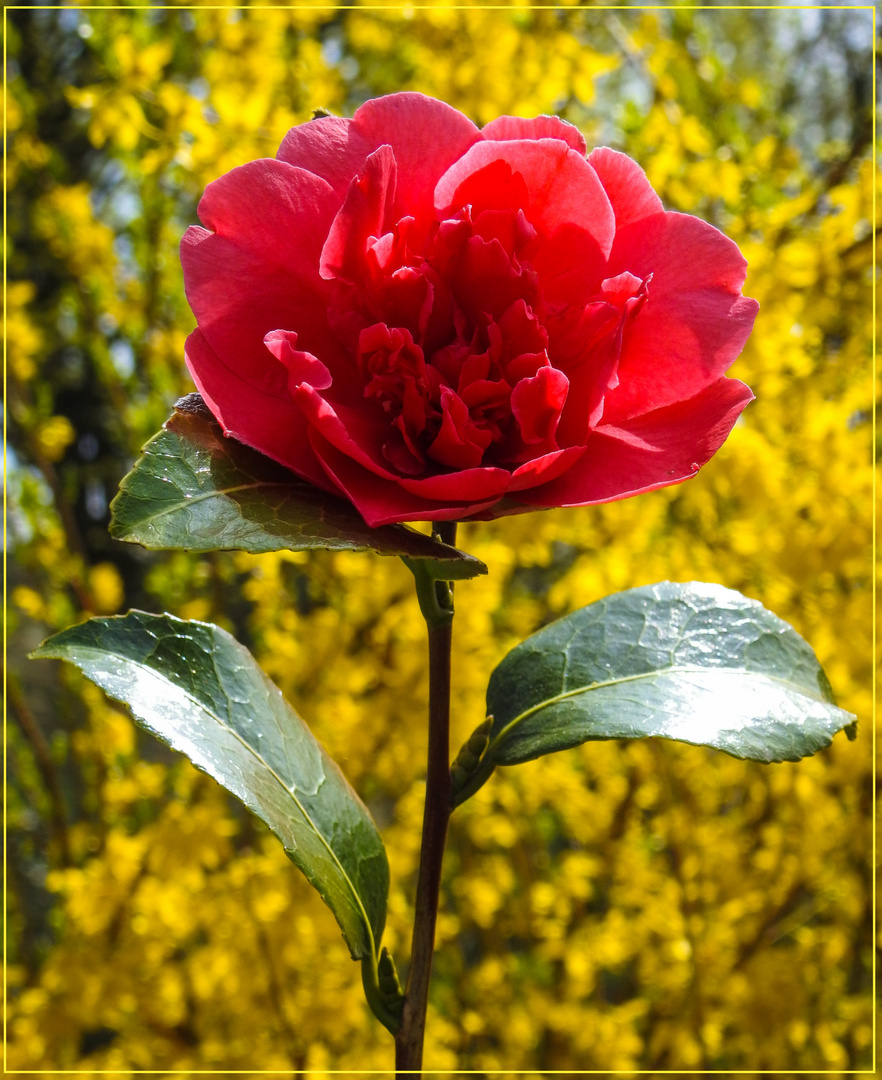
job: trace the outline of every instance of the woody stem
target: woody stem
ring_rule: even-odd
[[[429,662],[429,734],[425,805],[412,946],[401,1027],[396,1036],[396,1078],[421,1076],[423,1045],[443,859],[450,809],[449,722],[452,629],[452,584],[445,582],[432,582],[439,610],[449,613],[446,618],[427,618]],[[456,522],[443,522],[433,525],[433,536],[450,545],[455,544]]]

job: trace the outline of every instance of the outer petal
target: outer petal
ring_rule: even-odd
[[[578,506],[611,501],[680,482],[694,475],[713,455],[728,435],[741,412],[754,396],[748,387],[734,379],[722,378],[691,400],[661,409],[620,426],[600,425],[589,437],[585,453],[569,471],[546,485],[517,493],[518,501],[532,506],[555,507]]]
[[[325,117],[312,120],[291,129],[284,138],[277,154],[278,159],[313,173],[326,181],[341,201],[347,192],[352,178],[360,172],[365,160],[376,147],[355,128],[352,120],[335,117]]]
[[[740,294],[747,265],[737,246],[716,229],[696,217],[668,212],[629,225],[619,232],[609,262],[609,276],[628,271],[644,279],[652,275],[648,288],[648,299],[624,337],[618,370],[619,386],[607,395],[604,412],[605,422],[620,421],[660,407],[691,398],[713,384],[736,360],[751,331],[759,304]]]
[[[369,526],[373,527],[396,522],[438,520],[460,520],[472,514],[486,511],[499,501],[497,496],[472,504],[460,500],[440,505],[437,499],[429,500],[408,492],[396,482],[390,482],[363,468],[329,443],[314,429],[310,434],[310,438],[329,478],[337,490],[341,492],[354,504]]]
[[[439,178],[481,136],[478,128],[464,115],[445,103],[418,93],[402,92],[369,100],[356,111],[352,121],[355,132],[373,148],[386,144],[391,145],[398,168],[399,183],[395,201],[395,216],[413,215],[417,220],[418,226],[434,217],[432,196]]]
[[[524,179],[530,202],[524,210],[530,224],[547,236],[564,227],[575,227],[593,238],[604,256],[609,255],[615,232],[615,219],[610,202],[594,170],[580,154],[572,150],[560,139],[482,141],[471,147],[441,178],[435,191],[435,206],[439,212],[474,201],[470,193],[481,181],[475,174],[499,161],[505,162]]]
[[[186,363],[197,387],[209,408],[222,425],[225,434],[251,446],[291,469],[302,477],[328,490],[334,490],[315,455],[308,437],[308,425],[287,390],[287,371],[278,363],[279,376],[277,387],[259,387],[229,367],[210,347],[201,331],[197,328],[187,339],[185,350]]]
[[[196,226],[188,229],[180,246],[187,298],[206,340],[229,368],[254,385],[276,387],[279,366],[264,345],[265,334],[278,329],[296,329],[299,347],[319,357],[333,369],[335,361],[347,365],[324,320],[330,288],[318,275],[322,247],[336,209],[336,198],[326,181],[274,159],[265,159],[237,168],[209,185],[197,210],[212,233]]]
[[[565,142],[574,150],[584,156],[587,149],[585,140],[578,128],[556,116],[545,115],[529,119],[507,116],[499,117],[486,124],[480,132],[485,140],[503,141],[529,139],[557,138]]]
[[[472,503],[490,499],[494,501],[502,496],[510,486],[511,474],[505,469],[486,466],[420,478],[402,478],[399,482],[402,489],[427,499],[447,501],[456,501]]]
[[[663,212],[663,204],[651,186],[643,170],[626,155],[606,147],[601,147],[592,151],[587,160],[595,170],[613,207],[617,229],[654,214]]]

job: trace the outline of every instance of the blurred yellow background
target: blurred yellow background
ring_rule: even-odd
[[[757,395],[715,459],[687,484],[607,506],[533,514],[459,527],[459,545],[488,563],[489,577],[458,585],[454,649],[453,752],[483,718],[487,676],[512,645],[550,620],[616,590],[664,579],[713,581],[746,592],[787,620],[814,646],[843,707],[859,714],[859,735],[799,764],[760,766],[670,742],[598,743],[497,773],[451,820],[425,1056],[426,1069],[538,1076],[544,1070],[847,1072],[871,1067],[872,286],[871,11],[447,9],[393,8],[15,10],[7,12],[8,248],[7,324],[8,674],[8,1071],[390,1070],[392,1041],[370,1014],[335,920],[266,830],[186,762],[136,730],[129,717],[72,669],[23,660],[44,636],[86,616],[140,608],[218,622],[251,648],[375,813],[391,858],[392,887],[386,944],[405,966],[422,810],[427,682],[423,630],[408,571],[398,560],[360,554],[151,554],[107,537],[107,505],[139,449],[189,389],[182,344],[194,322],[184,299],[177,245],[206,183],[233,166],[274,153],[286,130],[322,107],[345,116],[372,95],[412,88],[444,99],[482,124],[500,114],[557,113],[581,127],[589,144],[622,148],[644,167],[667,208],[701,215],[739,243],[750,265],[745,291],[762,305],[751,340],[733,370]]]

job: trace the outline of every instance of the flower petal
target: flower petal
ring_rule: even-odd
[[[567,396],[569,385],[567,377],[560,371],[550,366],[538,368],[535,377],[521,379],[513,389],[511,397],[512,412],[520,428],[521,437],[526,445],[553,444],[554,437]]]
[[[694,398],[653,412],[618,426],[602,424],[591,433],[583,456],[570,470],[551,482],[519,493],[517,499],[524,504],[551,507],[579,506],[615,500],[680,482],[693,476],[713,455],[728,435],[741,412],[754,396],[748,387],[736,379],[722,378]]]
[[[436,500],[479,502],[489,499],[498,500],[509,488],[511,475],[508,470],[489,467],[480,467],[444,474],[419,478],[401,478],[398,483],[404,490],[427,499]]]
[[[265,159],[237,168],[209,185],[197,209],[207,228],[190,227],[180,244],[186,295],[204,337],[228,368],[256,386],[275,387],[279,368],[264,346],[265,334],[280,328],[296,328],[301,348],[319,356],[327,363],[340,355],[339,347],[327,328],[325,316],[330,287],[318,275],[320,251],[334,215],[336,199],[326,181],[275,159]]]
[[[475,144],[441,177],[435,191],[435,207],[439,212],[471,203],[482,209],[485,202],[492,209],[494,191],[482,183],[481,172],[486,169],[493,171],[499,161],[505,162],[515,174],[522,175],[529,204],[523,208],[528,222],[542,233],[549,236],[563,226],[574,226],[593,238],[604,256],[609,255],[615,232],[615,220],[612,208],[595,171],[580,154],[558,139],[539,140],[483,141]]]
[[[277,153],[277,159],[315,174],[327,182],[341,201],[345,196],[353,177],[360,172],[366,159],[376,148],[353,124],[353,120],[331,116],[318,118],[292,128],[284,138]]]
[[[664,211],[662,202],[651,186],[644,172],[639,165],[626,155],[606,147],[601,147],[592,151],[587,160],[597,174],[612,205],[615,214],[616,228],[620,229],[631,223]]]
[[[584,138],[578,128],[556,116],[543,115],[535,118],[523,119],[518,117],[506,116],[499,117],[491,121],[480,130],[484,140],[505,141],[531,139],[555,138],[563,140],[574,150],[584,156],[587,148]]]
[[[333,490],[315,455],[308,437],[308,426],[287,390],[285,369],[278,363],[278,386],[274,394],[269,387],[259,387],[225,365],[222,359],[213,351],[200,330],[196,328],[188,338],[185,347],[186,364],[203,399],[224,430],[224,434],[256,449],[291,469],[302,477],[328,490]]]
[[[339,278],[356,284],[364,276],[365,258],[369,239],[382,237],[391,223],[391,209],[395,193],[397,170],[392,150],[389,146],[382,146],[368,157],[358,175],[353,178],[343,203],[332,224],[322,249],[319,270],[321,277],[326,279]]]
[[[609,277],[626,271],[645,279],[652,275],[647,301],[624,335],[618,369],[619,386],[605,397],[604,421],[623,420],[660,407],[691,398],[714,383],[734,362],[749,337],[758,308],[757,302],[741,295],[747,265],[737,246],[715,228],[692,216],[665,212],[621,229],[610,258]]]
[[[442,465],[461,470],[478,470],[485,450],[492,440],[492,435],[487,429],[480,429],[471,421],[469,409],[457,393],[448,387],[442,387],[440,393],[442,416],[441,426],[436,437],[427,450],[428,456]]]
[[[388,480],[395,480],[396,474],[388,470],[383,451],[383,444],[387,436],[386,427],[381,423],[377,423],[377,408],[375,404],[364,401],[354,407],[331,402],[312,386],[302,383],[292,395],[309,424],[331,444],[365,468]]]
[[[450,260],[444,268],[453,295],[461,310],[465,312],[473,326],[484,314],[497,320],[518,301],[531,305],[541,302],[534,278],[522,269],[515,267],[498,240],[494,239],[488,243],[478,236],[471,236],[463,245],[456,260]]]
[[[462,113],[443,102],[415,92],[402,92],[369,100],[356,111],[353,118],[353,128],[363,140],[375,147],[385,144],[391,145],[398,167],[399,177],[406,177],[406,182],[400,182],[396,194],[394,213],[397,218],[411,214],[421,223],[433,217],[433,193],[439,178],[480,136],[478,128]]]
[[[402,484],[388,481],[365,469],[341,452],[316,431],[311,430],[310,440],[328,476],[338,490],[348,498],[362,515],[368,525],[374,527],[396,522],[438,520],[459,520],[472,514],[486,511],[498,501],[498,497],[487,498],[475,504],[461,497],[447,504],[439,504],[436,499],[423,498],[406,490]]]
[[[275,330],[266,335],[264,341],[271,354],[286,367],[289,373],[289,389],[293,390],[304,381],[318,390],[326,390],[332,385],[333,380],[326,366],[312,354],[296,349],[297,335],[295,331]]]
[[[535,458],[518,467],[512,475],[508,491],[513,492],[547,483],[570,469],[585,451],[584,446],[575,446],[551,452]]]

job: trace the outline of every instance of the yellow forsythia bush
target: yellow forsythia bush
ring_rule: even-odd
[[[482,124],[498,115],[555,112],[641,162],[667,207],[703,216],[737,241],[750,265],[745,292],[761,302],[755,332],[732,372],[757,394],[724,447],[692,482],[607,506],[531,514],[460,527],[458,544],[488,564],[490,576],[458,585],[454,643],[453,750],[483,719],[487,676],[511,647],[548,621],[617,590],[665,579],[715,581],[762,601],[810,641],[860,732],[803,763],[760,766],[672,742],[595,743],[498,773],[453,815],[444,876],[424,1063],[442,1075],[556,1071],[849,1071],[871,1067],[871,416],[872,162],[860,100],[851,132],[794,133],[782,112],[787,90],[773,50],[794,13],[448,8],[78,9],[8,12],[10,250],[7,301],[10,526],[8,1071],[389,1071],[392,1042],[369,1012],[334,918],[266,830],[205,777],[137,731],[127,715],[71,670],[32,671],[22,657],[46,634],[88,615],[140,607],[219,623],[248,645],[370,806],[390,855],[392,886],[386,942],[401,964],[409,949],[426,752],[424,631],[407,569],[397,560],[352,553],[145,554],[106,537],[107,503],[140,448],[189,386],[182,341],[194,323],[183,296],[177,244],[206,183],[237,164],[274,152],[285,131],[321,107],[343,115],[368,96],[411,88],[446,100]]]

